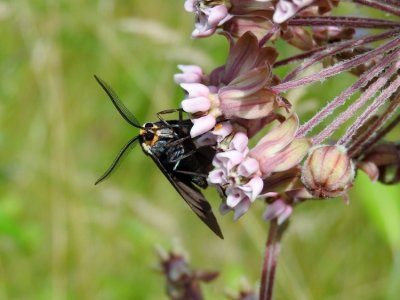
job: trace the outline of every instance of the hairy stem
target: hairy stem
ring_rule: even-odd
[[[314,143],[319,144],[334,133],[340,126],[356,114],[358,110],[386,84],[393,74],[395,74],[398,70],[400,65],[400,61],[397,61],[397,63],[393,65],[382,74],[374,83],[369,86],[367,90],[363,92],[361,96],[332,122],[332,123],[313,139]],[[396,91],[400,84],[400,78],[397,78],[394,82],[389,85],[373,102],[356,121],[350,128],[343,138],[339,141],[339,145],[351,138],[354,133],[387,99]]]
[[[387,32],[374,36],[368,36],[353,40],[340,43],[327,48],[323,51],[321,51],[309,60],[304,62],[298,67],[288,74],[282,81],[283,83],[293,79],[302,71],[308,67],[318,62],[319,62],[325,58],[341,52],[341,51],[346,50],[360,46],[364,44],[370,43],[379,39],[389,37],[393,34],[399,34],[400,31],[396,30],[396,31]]]
[[[280,26],[278,24],[274,24],[273,26],[260,41],[259,44],[261,48],[265,43],[267,43],[272,36],[277,32],[280,30]]]
[[[281,93],[291,89],[299,87],[313,83],[317,81],[321,82],[322,81],[336,75],[353,68],[370,60],[378,56],[399,46],[400,44],[400,37],[398,37],[389,42],[384,45],[348,60],[343,62],[338,63],[331,67],[325,69],[321,71],[304,77],[299,79],[281,83],[271,88],[276,93]]]
[[[400,30],[395,30],[389,31],[379,34],[370,36],[363,37],[349,41],[342,42],[334,44],[329,45],[321,49],[317,52],[315,52],[315,55],[308,60],[304,61],[301,65],[296,68],[285,77],[281,82],[286,82],[295,78],[300,72],[316,63],[320,62],[325,58],[341,52],[341,51],[355,48],[369,43],[388,38],[400,33]],[[305,57],[301,58],[304,59]]]
[[[357,138],[350,146],[347,154],[351,157],[355,157],[364,150],[369,148],[379,141],[391,130],[400,122],[400,114],[389,124],[381,130],[379,130],[393,114],[397,111],[400,106],[400,93],[391,103],[389,107],[385,111],[368,129],[359,136]]]
[[[260,289],[260,293],[259,300],[271,300],[272,298],[274,283],[277,262],[280,250],[280,243],[284,230],[287,227],[284,225],[279,225],[276,218],[271,220],[266,245],[262,272]]]
[[[306,16],[304,17],[296,17],[288,22],[289,26],[329,26],[342,27],[363,28],[386,29],[396,28],[400,28],[400,23],[398,22],[384,20],[380,19],[368,18],[354,17],[332,16]]]
[[[388,1],[384,1],[380,0],[380,2],[377,2],[369,0],[351,0],[355,3],[361,4],[367,6],[383,11],[384,11],[397,16],[400,16],[400,9],[397,8],[392,6],[389,4],[385,4],[384,2],[388,3]],[[389,1],[392,2],[394,1]]]
[[[400,1],[398,0],[380,0],[380,2],[386,4],[398,7],[400,8]]]
[[[399,51],[390,54],[386,56],[377,64],[368,71],[363,74],[355,83],[343,92],[335,99],[331,102],[306,123],[300,127],[297,133],[297,137],[301,137],[306,135],[310,131],[322,122],[338,108],[344,104],[348,98],[352,95],[358,90],[366,85],[373,79],[377,76],[389,65],[398,57]]]
[[[347,131],[345,135],[338,141],[338,144],[342,144],[344,145],[350,143],[354,135],[357,131],[367,120],[371,118],[376,111],[397,91],[400,86],[400,77],[399,77],[391,83],[374,101],[363,113],[362,115],[357,118],[357,119]],[[400,61],[396,70],[392,72],[395,73],[399,69],[400,65]],[[386,79],[388,81],[390,77]],[[384,76],[387,77],[389,76]]]
[[[379,34],[361,37],[357,39],[353,39],[349,41],[339,42],[326,45],[317,48],[303,53],[286,58],[276,62],[273,66],[275,68],[300,61],[303,61],[308,58],[317,53],[320,54],[305,62],[296,69],[300,69],[290,73],[283,81],[287,81],[292,79],[299,73],[307,67],[313,64],[318,62],[324,58],[333,54],[335,54],[343,50],[354,47],[385,39],[393,37],[400,33],[400,29],[396,29]]]

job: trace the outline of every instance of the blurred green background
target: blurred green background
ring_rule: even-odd
[[[163,279],[153,268],[157,261],[154,244],[169,249],[174,245],[180,245],[189,253],[194,266],[204,269],[222,270],[221,277],[205,288],[207,299],[224,299],[223,292],[237,290],[244,276],[255,287],[259,278],[267,225],[260,219],[264,208],[260,200],[239,222],[233,222],[231,216],[218,216],[225,235],[225,240],[219,240],[194,216],[153,163],[136,148],[111,179],[95,187],[94,182],[109,165],[122,145],[137,132],[122,120],[93,78],[94,73],[107,81],[142,122],[154,120],[157,111],[178,106],[183,94],[171,79],[179,63],[197,63],[208,71],[224,62],[227,46],[223,38],[217,36],[204,40],[190,40],[193,17],[183,11],[183,1],[51,0],[0,1],[0,299],[165,299]],[[277,275],[276,299],[398,299],[400,291],[400,186],[388,187],[371,183],[360,173],[351,196],[351,205],[347,206],[340,200],[307,203],[298,207],[283,242],[282,253]],[[334,97],[347,82],[339,80],[328,88],[320,86],[307,90],[293,91],[289,98],[299,103],[305,120],[319,105]],[[220,200],[211,190],[207,194],[216,211]]]

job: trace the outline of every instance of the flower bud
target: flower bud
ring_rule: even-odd
[[[314,197],[321,198],[331,198],[343,195],[352,185],[355,176],[354,165],[353,163],[347,154],[345,147],[334,145],[335,146],[324,145],[315,147],[310,150],[309,155],[303,166],[301,179],[306,188]]]

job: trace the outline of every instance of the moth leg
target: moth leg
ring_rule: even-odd
[[[191,156],[197,152],[197,150],[192,150],[190,151],[184,155],[178,157],[178,158],[170,160],[171,163],[177,162],[176,163],[173,169],[175,171],[178,166],[179,162],[184,159],[190,156]]]
[[[172,147],[180,144],[184,141],[191,138],[190,136],[186,136],[186,137],[181,138],[177,140],[170,142],[165,145],[166,148]]]
[[[165,124],[170,126],[171,125],[167,123],[167,121],[163,118],[162,114],[163,115],[169,114],[177,112],[179,113],[179,121],[180,121],[184,118],[182,117],[183,109],[181,108],[178,108],[174,109],[169,109],[161,111],[156,114],[159,120]]]
[[[195,172],[188,171],[178,170],[174,170],[175,173],[178,173],[188,175],[200,177],[204,177],[204,178],[208,177],[208,174],[204,174]]]

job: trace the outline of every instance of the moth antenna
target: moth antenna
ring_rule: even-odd
[[[94,77],[99,84],[109,97],[111,101],[120,114],[124,119],[127,122],[134,127],[141,129],[143,129],[143,127],[141,126],[136,118],[127,108],[122,102],[117,95],[109,85],[104,81],[97,76],[95,74]]]

